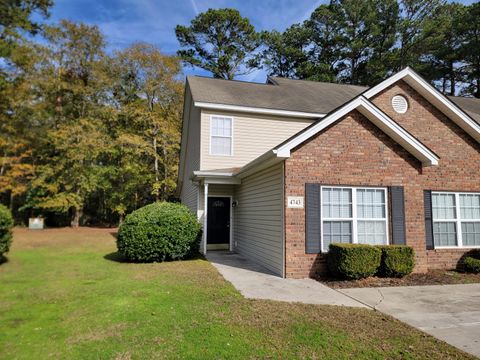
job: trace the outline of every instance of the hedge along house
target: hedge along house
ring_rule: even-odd
[[[187,77],[178,189],[181,201],[197,214],[204,228],[201,252],[222,249],[235,251],[283,277],[299,278],[311,276],[326,269],[325,256],[329,243],[406,244],[416,249],[416,272],[440,268],[455,268],[465,253],[480,246],[480,99],[445,97],[411,69],[407,68],[371,88],[269,77],[264,84],[196,77]]]

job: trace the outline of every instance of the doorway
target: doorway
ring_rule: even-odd
[[[221,196],[208,196],[207,221],[207,250],[227,250],[230,248],[231,224],[231,197]]]

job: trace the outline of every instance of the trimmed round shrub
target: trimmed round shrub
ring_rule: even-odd
[[[464,266],[466,271],[474,273],[480,273],[480,251],[477,251],[473,254],[465,257],[464,262]]]
[[[157,262],[184,259],[198,254],[201,235],[201,226],[195,217],[186,206],[176,203],[158,202],[146,206],[133,212],[126,217],[124,222],[120,227],[117,240],[118,251],[128,260],[134,262]]]
[[[379,271],[379,275],[387,277],[404,277],[412,272],[415,264],[414,257],[414,251],[412,247],[401,245],[389,245],[385,246],[375,246],[382,251],[381,263]]]
[[[12,229],[14,224],[12,216],[10,210],[6,207],[0,204],[0,258],[4,254],[8,252],[11,245],[12,239]]]
[[[334,243],[329,245],[329,252],[327,258],[328,270],[335,276],[348,279],[362,279],[374,275],[377,271],[380,265],[382,251],[378,248],[373,246],[360,244],[338,244]]]

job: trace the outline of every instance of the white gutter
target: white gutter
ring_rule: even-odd
[[[220,172],[199,171],[195,171],[192,173],[196,176],[205,177],[232,177],[234,174],[231,172],[220,173]]]
[[[204,183],[217,184],[228,184],[233,185],[240,184],[241,180],[234,175],[233,173],[229,172],[222,173],[218,172],[206,171],[194,171],[191,180],[194,181],[198,181],[203,178]]]
[[[273,109],[263,108],[232,105],[221,104],[213,103],[199,102],[195,102],[194,105],[199,108],[224,111],[231,111],[252,113],[273,115],[315,119],[324,117],[327,114],[323,113],[316,113],[296,111]]]

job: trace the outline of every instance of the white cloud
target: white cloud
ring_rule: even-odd
[[[320,4],[329,0],[74,0],[57,0],[52,10],[51,22],[64,18],[98,25],[106,37],[109,50],[121,49],[135,42],[142,41],[154,44],[167,54],[174,54],[178,49],[179,45],[175,35],[175,26],[179,24],[188,25],[194,16],[209,8],[237,8],[243,16],[248,17],[257,30],[268,30],[275,29],[282,31],[294,23],[300,22],[309,17],[312,11]],[[241,79],[252,81],[265,81],[265,70],[257,70]],[[205,74],[205,71],[190,70],[186,72]]]
[[[324,0],[319,0],[317,1],[316,1],[315,5],[309,8],[296,22],[297,23],[299,23],[304,21],[309,18],[310,18],[310,16],[316,8],[320,6],[322,3],[326,3],[326,1]]]
[[[200,14],[199,13],[199,11],[195,0],[190,0],[191,2],[192,7],[196,15]]]

